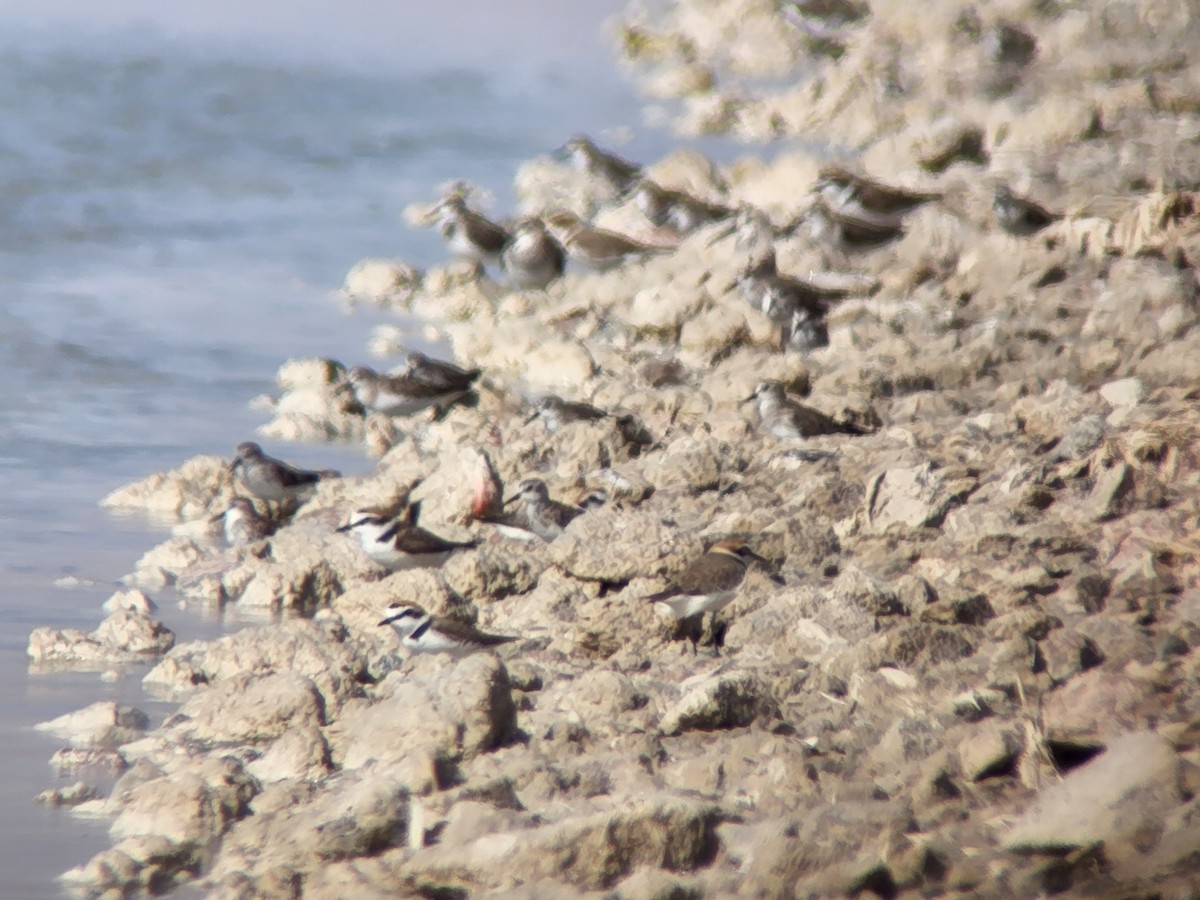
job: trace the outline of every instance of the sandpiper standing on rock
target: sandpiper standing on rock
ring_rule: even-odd
[[[844,288],[832,288],[819,286],[809,281],[783,276],[778,272],[775,251],[771,249],[744,269],[730,287],[737,286],[745,299],[752,305],[760,309],[780,325],[783,345],[802,352],[829,344],[825,317],[833,302],[848,296],[851,292]]]
[[[365,554],[382,567],[394,569],[441,566],[455,551],[476,547],[479,543],[478,539],[455,541],[441,537],[419,526],[420,505],[418,501],[409,503],[402,516],[393,516],[378,507],[355,510],[337,531],[357,533]]]
[[[642,174],[642,167],[608,151],[602,150],[591,139],[584,135],[575,135],[553,154],[558,158],[571,160],[576,168],[602,181],[619,196],[624,195]]]
[[[478,212],[469,208],[463,196],[458,193],[452,193],[439,202],[435,211],[442,235],[448,247],[454,255],[481,265],[488,264],[497,265],[504,248],[511,236],[505,228]]]
[[[665,189],[650,179],[642,178],[634,189],[634,199],[640,211],[653,224],[660,227],[669,227],[681,234],[688,234],[704,225],[723,220],[733,215],[736,211],[727,207],[706,201],[681,191]]]
[[[514,287],[521,289],[543,289],[552,281],[563,274],[566,259],[563,249],[548,232],[543,222],[534,216],[518,221],[500,259],[501,267]]]
[[[231,546],[241,546],[268,538],[273,531],[272,523],[260,514],[250,500],[244,497],[234,497],[227,509],[213,518],[214,523],[220,521],[223,525],[223,531],[226,542]]]
[[[1005,231],[1017,236],[1025,236],[1034,234],[1063,217],[1051,212],[1031,199],[1014,194],[1006,185],[999,185],[994,190],[993,209],[997,221]]]
[[[515,641],[518,637],[485,633],[465,623],[450,619],[435,617],[416,606],[402,603],[394,603],[388,607],[385,617],[377,624],[381,627],[390,625],[400,637],[402,646],[413,653],[430,652],[446,653],[458,657]]]
[[[831,434],[863,435],[868,432],[856,424],[839,422],[817,410],[802,404],[788,397],[782,384],[776,381],[765,380],[759,382],[747,401],[757,399],[759,416],[763,428],[774,437],[780,440],[793,440]]]
[[[230,471],[246,488],[251,494],[263,500],[280,502],[296,498],[313,488],[322,478],[339,477],[333,470],[313,471],[300,469],[264,453],[260,446],[253,442],[243,442],[236,448],[235,457],[230,466]]]
[[[695,626],[705,613],[716,613],[732,602],[752,562],[768,563],[765,559],[756,553],[742,539],[729,539],[715,542],[706,553],[696,559],[677,575],[667,588],[643,598],[649,601],[663,604],[679,620],[695,619]],[[699,627],[694,627],[686,631],[694,652],[699,639]]]
[[[582,508],[555,501],[550,497],[548,488],[544,481],[531,477],[520,482],[517,488],[517,493],[503,503],[507,507],[518,500],[522,501],[523,524],[527,529],[549,543],[562,533],[567,524],[584,512]]]
[[[597,271],[610,269],[629,260],[667,251],[674,248],[647,244],[617,232],[591,226],[570,211],[558,210],[547,215],[544,219],[546,229],[562,247],[570,260],[586,268]]]
[[[365,366],[357,366],[348,371],[346,377],[357,399],[366,409],[392,416],[408,416],[432,406],[444,409],[470,392],[471,386],[480,374],[479,370],[464,371],[445,363],[437,363],[437,369],[412,360],[417,354],[411,354],[407,363],[393,375],[382,375]],[[420,357],[426,363],[436,363],[426,357]]]

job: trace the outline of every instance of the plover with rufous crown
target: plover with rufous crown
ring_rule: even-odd
[[[695,619],[698,627],[700,618],[706,613],[716,613],[733,601],[750,565],[754,562],[768,563],[742,539],[733,538],[716,542],[702,555],[694,560],[675,577],[667,588],[645,597],[646,601],[662,604],[678,620]],[[692,628],[687,635],[695,652],[699,637],[699,628]]]

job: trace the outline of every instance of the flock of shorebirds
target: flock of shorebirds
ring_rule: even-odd
[[[722,205],[655,184],[640,167],[576,135],[557,152],[621,199],[632,198],[649,223],[676,235],[675,244],[653,244],[591,225],[563,209],[509,223],[495,222],[471,207],[462,191],[451,192],[431,209],[450,252],[481,266],[496,266],[515,289],[538,291],[563,274],[568,263],[598,271],[671,250],[680,238],[702,227],[719,225],[709,243],[734,235],[740,247],[769,247],[755,254],[730,286],[779,325],[781,347],[805,351],[828,343],[825,317],[834,303],[852,292],[781,274],[775,264],[774,242],[799,227],[799,221],[777,228],[760,210]],[[804,219],[814,225],[814,235],[832,239],[840,246],[874,246],[900,236],[906,214],[941,195],[887,185],[837,165],[823,167]],[[471,394],[481,373],[411,351],[401,366],[384,375],[362,366],[348,370],[344,381],[364,410],[391,416],[409,416],[432,407],[439,413]],[[220,517],[227,541],[235,546],[268,538],[281,514],[325,478],[338,477],[337,471],[306,471],[268,455],[254,442],[239,444],[229,470],[250,495],[266,504],[267,516],[247,497],[237,497]],[[410,499],[414,486],[388,505],[353,510],[337,530],[357,537],[367,558],[387,569],[441,566],[451,554],[476,548],[480,540],[455,541],[435,534],[420,525],[421,502]],[[718,612],[732,601],[750,565],[768,563],[743,539],[718,540],[676,576],[667,588],[644,598],[669,610],[682,624],[678,632],[696,648],[703,615]],[[477,488],[471,516],[511,537],[548,542],[557,538],[571,521],[608,499],[603,489],[571,504],[554,499],[542,479],[525,478],[510,497],[501,499],[499,481],[491,469]],[[391,605],[380,624],[394,628],[406,650],[460,655],[516,640],[513,636],[487,634],[459,621],[432,616],[419,606],[405,602]],[[756,401],[761,428],[777,440],[792,442],[819,435],[867,433],[859,424],[835,419],[792,398],[780,382],[761,381],[746,402]],[[548,394],[534,401],[527,422],[539,417],[551,434],[573,423],[612,419],[629,445],[649,446],[654,440],[635,416]],[[997,222],[1012,235],[1032,235],[1060,217],[1000,186],[993,199]],[[830,453],[798,450],[802,459],[818,459]],[[721,630],[713,628],[714,646],[719,652]],[[768,577],[783,583],[768,567]]]

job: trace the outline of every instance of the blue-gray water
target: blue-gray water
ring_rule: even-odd
[[[46,760],[61,743],[30,728],[38,722],[107,697],[163,713],[140,694],[138,668],[111,682],[92,674],[28,674],[24,652],[29,631],[41,624],[93,628],[113,584],[161,534],[152,523],[107,516],[95,504],[110,489],[201,452],[227,453],[262,421],[246,401],[270,387],[274,370],[288,356],[320,354],[358,362],[378,313],[343,314],[330,296],[351,264],[364,256],[400,256],[427,265],[444,256],[436,234],[407,230],[401,210],[451,178],[467,178],[490,189],[504,208],[518,161],[554,147],[571,133],[633,126],[629,155],[651,158],[669,147],[669,137],[641,129],[634,91],[619,79],[599,27],[617,2],[460,2],[451,8],[370,0],[348,6],[331,2],[186,4],[187,10],[135,0],[84,6],[67,0],[10,0],[0,12],[0,367],[0,679],[0,744],[6,764],[0,783],[0,897],[60,896],[54,876],[107,845],[106,823],[89,823],[32,804],[37,791],[60,784]],[[349,448],[272,445],[268,448],[301,463],[362,471],[370,465]],[[220,619],[164,602],[162,615],[183,639],[220,632]],[[69,574],[100,583],[67,589],[55,583]]]

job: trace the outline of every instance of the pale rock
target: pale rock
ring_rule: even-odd
[[[1131,377],[1107,383],[1099,388],[1099,394],[1109,405],[1115,408],[1120,408],[1137,406],[1145,398],[1146,392],[1145,386],[1139,378]]]
[[[746,315],[741,311],[725,305],[717,305],[692,317],[684,323],[679,335],[680,358],[686,364],[698,367],[708,366],[716,357],[724,355],[727,351],[749,339],[749,329]]]
[[[495,748],[511,737],[516,726],[516,709],[506,671],[500,661],[488,653],[477,653],[460,660],[436,654],[419,655],[406,665],[407,674],[393,673],[378,687],[382,698],[373,704],[360,701],[349,703],[329,733],[334,756],[345,769],[359,769],[372,763],[385,766],[420,752],[449,759],[467,759]]]
[[[1043,702],[1043,726],[1048,739],[1061,743],[1088,746],[1099,745],[1120,734],[1148,725],[1155,715],[1153,706],[1147,706],[1153,687],[1127,675],[1094,668],[1075,677],[1049,694]]]
[[[1165,817],[1180,806],[1179,762],[1174,749],[1163,737],[1149,732],[1135,732],[1115,738],[1103,753],[1043,789],[1030,807],[1000,836],[1006,849],[1030,852],[1057,854],[1102,844],[1109,859],[1134,859],[1157,842],[1149,836],[1159,834]]]
[[[119,781],[109,802],[118,814],[109,830],[117,840],[133,837],[163,838],[177,845],[205,846],[224,832],[231,823],[248,812],[248,804],[259,789],[257,782],[247,774],[241,764],[229,757],[216,757],[193,761],[168,775],[134,784],[127,792]]]
[[[141,737],[149,726],[149,718],[145,713],[133,707],[119,706],[111,701],[99,701],[82,709],[36,725],[36,730],[48,732],[68,741],[75,748],[114,748]]]
[[[342,287],[342,295],[349,299],[365,301],[381,305],[403,304],[410,298],[414,290],[419,287],[422,275],[420,270],[401,260],[393,259],[369,258],[357,262],[346,275]]]
[[[117,591],[105,601],[101,608],[107,615],[123,609],[147,617],[159,608],[146,594],[139,590]]]
[[[441,575],[449,589],[468,601],[478,602],[483,600],[494,601],[513,595],[526,593],[536,585],[538,577],[547,565],[542,547],[537,542],[524,547],[518,542],[505,542],[501,544],[485,545],[472,552],[458,552],[452,555],[441,568]]]
[[[132,510],[179,520],[211,516],[224,510],[237,492],[227,460],[214,456],[198,456],[190,459],[179,467],[164,473],[158,473],[114,491],[101,500],[101,506],[110,509]]]
[[[314,730],[324,724],[322,697],[311,680],[291,672],[274,672],[266,674],[245,673],[222,680],[190,697],[163,726],[169,735],[207,744],[260,744],[276,740],[292,729]]]
[[[175,634],[159,620],[128,609],[119,610],[102,620],[93,635],[108,651],[110,657],[130,656],[139,657],[163,655],[174,646]]]
[[[964,776],[973,781],[978,781],[986,777],[1015,770],[1016,760],[1024,749],[1024,736],[1021,729],[1001,721],[986,721],[979,724],[958,744],[957,753],[960,767]]]
[[[665,526],[658,515],[636,510],[620,510],[604,507],[574,519],[565,531],[548,547],[547,554],[550,562],[575,578],[612,583],[626,582],[637,576],[654,576],[682,567],[690,557],[699,551],[695,542],[685,539],[675,530]]]
[[[644,289],[635,294],[623,316],[625,323],[636,332],[673,339],[679,328],[695,314],[703,298],[703,294],[697,291],[685,291],[671,290],[667,285]]]
[[[84,803],[96,800],[103,795],[98,789],[83,782],[77,782],[67,787],[43,791],[35,797],[35,802],[52,808],[69,807],[74,807]]]
[[[148,551],[137,561],[132,577],[133,582],[148,589],[161,589],[173,584],[181,573],[202,559],[206,553],[197,542],[187,537],[179,536],[170,538]]]
[[[878,473],[871,478],[866,489],[866,513],[869,526],[879,534],[896,524],[912,528],[940,525],[953,499],[940,476],[934,471],[930,462],[919,466],[889,469]]]
[[[736,468],[738,456],[735,446],[715,438],[703,437],[682,437],[671,442],[663,453],[648,459],[643,470],[643,475],[660,491],[679,489],[694,494],[717,489],[721,486],[723,476],[728,470]]]
[[[268,874],[272,869],[299,873],[317,870],[338,860],[357,858],[376,854],[390,846],[403,846],[407,841],[409,810],[408,792],[402,784],[380,772],[342,772],[325,779],[310,800],[285,805],[270,815],[260,813],[243,819],[232,827],[222,843],[212,867],[211,878],[216,881],[238,871],[257,877]]]
[[[279,673],[300,676],[312,682],[320,693],[322,705],[330,715],[336,715],[344,700],[358,693],[367,662],[363,649],[354,642],[337,617],[316,620],[294,619],[271,626],[245,629],[209,642],[195,642],[179,646],[144,677],[144,683],[176,691],[185,691],[202,684],[217,684],[249,674]]]
[[[704,677],[696,684],[684,684],[684,696],[667,708],[658,728],[666,736],[697,730],[705,731],[746,726],[759,719],[769,721],[779,716],[778,705],[763,683],[750,672],[732,672]]]
[[[133,836],[121,840],[111,848],[98,853],[86,864],[72,868],[60,877],[69,888],[90,896],[114,896],[121,897],[167,890],[193,876],[200,867],[200,848],[190,844],[175,842],[162,837],[148,836]]]
[[[290,727],[263,752],[261,756],[248,763],[247,771],[262,784],[296,779],[315,780],[329,773],[331,767],[329,749],[322,732],[314,725],[298,727]]]

